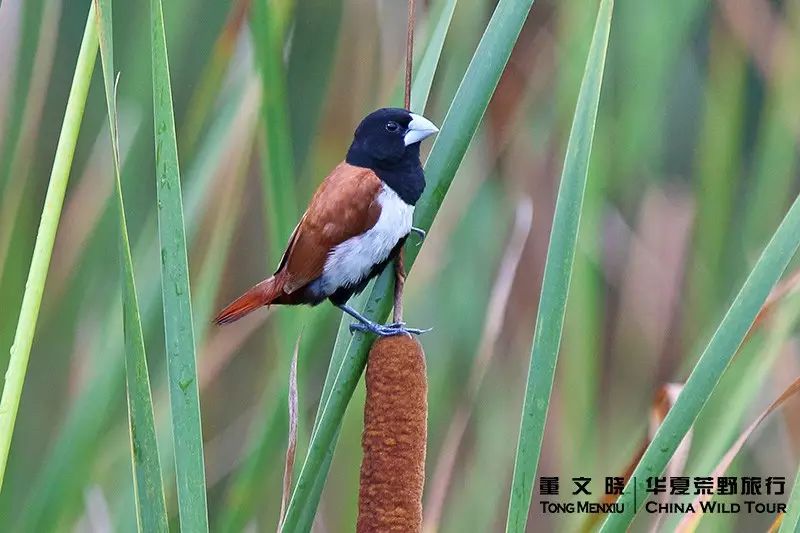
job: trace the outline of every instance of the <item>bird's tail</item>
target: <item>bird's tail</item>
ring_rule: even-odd
[[[214,322],[219,325],[231,323],[241,318],[260,307],[269,305],[282,295],[282,285],[276,276],[272,277],[257,284],[227,306],[215,317]]]

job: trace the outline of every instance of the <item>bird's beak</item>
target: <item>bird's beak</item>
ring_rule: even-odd
[[[432,122],[423,116],[412,113],[410,115],[412,119],[408,126],[408,130],[404,137],[404,142],[405,146],[409,146],[415,143],[417,143],[438,132],[439,130]]]

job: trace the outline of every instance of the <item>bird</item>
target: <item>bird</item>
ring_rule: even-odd
[[[412,231],[424,239],[426,232],[412,226],[414,209],[425,188],[425,177],[420,158],[420,142],[440,131],[429,119],[403,108],[382,108],[368,114],[357,127],[345,159],[332,170],[316,189],[305,212],[289,238],[286,249],[273,275],[255,285],[219,312],[214,321],[219,325],[231,323],[264,306],[279,305],[317,305],[326,300],[356,320],[350,327],[350,331],[368,332],[381,336],[423,333],[427,330],[406,327],[404,323],[380,324],[370,320],[347,304],[348,300],[365,289],[370,280],[379,275],[396,257]]]

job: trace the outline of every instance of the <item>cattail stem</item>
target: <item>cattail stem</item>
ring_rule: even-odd
[[[407,33],[406,52],[404,94],[404,108],[411,110],[411,96],[412,74],[413,58],[414,36],[415,8],[415,0],[408,0],[408,12]]]
[[[422,500],[427,434],[427,387],[425,357],[421,345],[411,336],[402,335],[378,339],[370,351],[366,373],[367,392],[362,442],[363,456],[361,470],[357,532],[392,531],[417,532],[422,528]]]
[[[415,0],[408,0],[408,15],[405,72],[404,95],[404,108],[411,110],[411,94],[414,40]],[[402,248],[395,260],[395,282],[394,301],[393,322],[402,322],[403,316],[403,306],[402,299],[405,280],[404,255]]]

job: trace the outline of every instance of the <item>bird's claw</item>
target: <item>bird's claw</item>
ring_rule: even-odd
[[[416,335],[420,335],[432,330],[432,328],[425,329],[411,328],[407,328],[403,322],[397,322],[385,325],[375,324],[366,324],[359,322],[351,323],[349,327],[351,333],[358,331],[365,333],[372,333],[378,336],[385,337],[405,334]]]
[[[426,237],[426,231],[420,228],[415,227],[411,227],[410,233],[416,234],[419,238],[419,242],[416,246],[420,246],[424,241]]]

